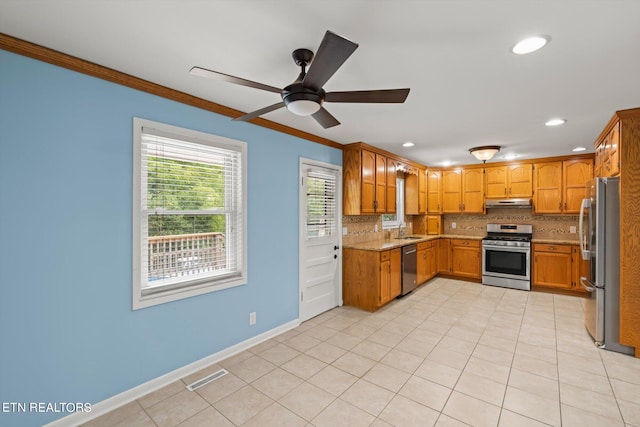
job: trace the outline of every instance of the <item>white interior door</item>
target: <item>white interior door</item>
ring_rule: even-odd
[[[299,319],[303,321],[342,304],[341,291],[341,219],[341,167],[305,159],[301,159],[300,170],[300,246]]]

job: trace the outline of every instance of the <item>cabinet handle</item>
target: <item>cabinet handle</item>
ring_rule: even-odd
[[[562,202],[560,202],[559,205],[559,210],[562,210]]]
[[[556,247],[551,246],[549,247],[547,248],[552,251],[556,250]]]

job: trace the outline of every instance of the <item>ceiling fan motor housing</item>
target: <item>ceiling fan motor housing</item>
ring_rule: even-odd
[[[296,81],[283,89],[281,95],[285,105],[289,105],[289,103],[302,100],[315,102],[320,105],[324,102],[325,92],[323,89],[316,91],[312,89],[304,87],[300,82]]]

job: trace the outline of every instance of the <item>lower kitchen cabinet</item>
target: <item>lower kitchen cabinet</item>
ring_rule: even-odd
[[[560,244],[547,244],[537,243],[533,245],[533,285],[550,289],[554,289],[568,291],[585,295],[586,292],[580,283],[580,277],[585,275],[586,262],[582,259],[578,245]]]
[[[481,279],[481,249],[479,240],[455,239],[451,239],[451,275],[474,279]]]
[[[345,305],[354,306],[369,311],[373,311],[400,295],[402,283],[401,262],[401,247],[384,251],[374,251],[344,248],[343,253],[343,301]]]
[[[438,273],[451,274],[451,240],[446,238],[442,238],[437,241],[438,242],[437,257]]]
[[[417,246],[417,284],[420,285],[436,276],[438,272],[438,241],[420,242]]]

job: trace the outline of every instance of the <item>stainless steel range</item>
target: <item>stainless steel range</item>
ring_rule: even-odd
[[[482,242],[482,284],[496,286],[525,290],[531,290],[531,249],[532,225],[516,224],[487,224],[487,235]]]

